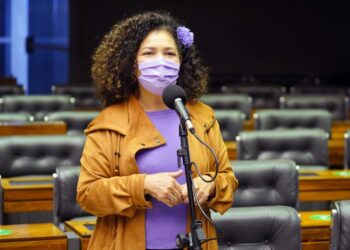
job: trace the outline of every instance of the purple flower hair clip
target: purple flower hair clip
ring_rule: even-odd
[[[193,45],[194,38],[194,34],[189,29],[184,26],[181,26],[176,29],[176,30],[178,38],[183,45],[187,48],[191,47],[192,43]]]

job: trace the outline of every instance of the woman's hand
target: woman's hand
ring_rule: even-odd
[[[175,179],[181,175],[183,171],[181,169],[175,172],[167,172],[155,174],[146,175],[144,185],[145,194],[148,194],[160,201],[171,207],[175,206],[183,202],[181,192],[182,188],[180,184]]]
[[[201,206],[204,202],[208,201],[209,197],[214,195],[215,193],[215,182],[205,182],[199,177],[197,177],[193,179],[193,180],[197,196],[199,203]],[[188,199],[187,184],[183,184],[182,187],[182,197],[184,201],[184,203],[188,203]],[[206,180],[210,180],[212,178],[206,175],[201,176]]]

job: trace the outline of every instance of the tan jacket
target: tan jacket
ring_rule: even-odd
[[[81,170],[77,190],[77,201],[84,210],[98,216],[97,222],[89,244],[89,249],[98,250],[104,249],[133,250],[140,250],[145,249],[145,209],[152,209],[152,203],[144,198],[144,183],[145,173],[140,175],[134,155],[141,149],[157,147],[164,144],[165,140],[150,121],[135,97],[131,97],[124,103],[110,106],[104,109],[89,125],[85,132],[87,137],[81,161]],[[200,102],[193,102],[186,105],[191,116],[198,135],[214,148],[219,160],[219,173],[215,181],[216,187],[216,195],[208,203],[205,209],[209,207],[214,210],[223,213],[232,206],[233,194],[237,186],[237,181],[233,173],[228,159],[227,150],[221,136],[218,124],[215,119],[213,111],[206,105]],[[202,146],[193,136],[188,136],[191,160],[196,162],[203,174],[214,174],[214,161],[209,151]],[[197,209],[197,219],[202,220],[205,233],[208,237],[215,237],[215,230]],[[202,245],[204,249],[217,249],[217,241],[211,241]]]

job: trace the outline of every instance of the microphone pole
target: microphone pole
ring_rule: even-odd
[[[196,216],[195,212],[193,191],[191,166],[192,164],[190,158],[188,140],[187,136],[188,136],[187,130],[184,121],[181,121],[179,128],[179,133],[181,144],[181,148],[177,152],[179,164],[182,157],[183,164],[185,168],[186,179],[189,205],[191,221],[191,233],[188,235],[178,234],[176,238],[176,243],[179,248],[182,247],[188,246],[188,249],[192,250],[201,250],[201,240],[205,240],[205,236],[202,228],[202,224],[200,220],[196,220]]]

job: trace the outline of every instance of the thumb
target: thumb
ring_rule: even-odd
[[[176,178],[182,175],[183,171],[182,169],[177,170],[179,171],[173,172],[168,172],[168,175],[174,178]]]

